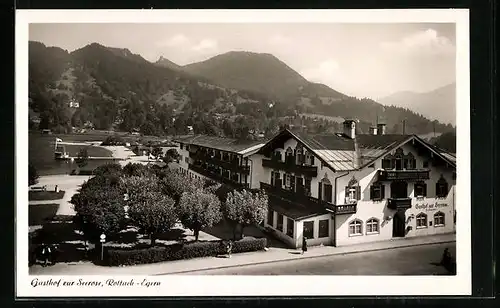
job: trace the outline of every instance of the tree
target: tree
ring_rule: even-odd
[[[268,200],[267,195],[259,192],[255,193],[245,190],[241,192],[235,190],[234,192],[229,192],[224,206],[224,215],[233,225],[233,236],[236,241],[236,229],[239,224],[240,228],[240,237],[242,239],[244,227],[255,224],[259,224],[264,220],[267,215],[268,207]]]
[[[127,176],[144,176],[150,173],[148,169],[145,165],[138,163],[128,163],[128,164],[124,166],[123,171],[124,175]]]
[[[90,181],[83,185],[81,191],[73,196],[70,202],[74,205],[74,209],[76,213],[75,222],[84,233],[86,240],[93,241],[97,241],[100,234],[104,233],[108,235],[112,235],[117,233],[122,230],[125,224],[125,219],[124,198],[122,190],[117,186],[103,177],[98,177],[99,179],[94,181]]]
[[[182,194],[179,204],[179,214],[182,224],[194,232],[195,240],[196,242],[198,239],[200,230],[213,226],[222,220],[221,205],[219,199],[213,194],[202,189],[198,189],[192,192],[186,192]]]
[[[200,179],[195,178],[191,178],[184,174],[183,174],[176,170],[167,169],[167,173],[162,182],[162,188],[165,193],[173,198],[178,203],[183,193],[188,192],[192,192],[198,189],[204,189],[204,181]]]
[[[175,210],[175,201],[171,198],[162,194],[159,188],[158,182],[156,176],[134,176],[122,179],[122,184],[128,195],[128,213],[134,225],[140,228],[141,232],[149,235],[151,240],[151,246],[155,246],[155,241],[158,233],[170,230],[175,224],[178,219]]]
[[[163,162],[167,164],[172,163],[170,162],[178,161],[180,157],[180,155],[177,151],[177,150],[172,148],[168,150],[163,158]]]
[[[39,176],[37,170],[31,162],[29,164],[29,186],[33,185],[37,183],[38,183]]]
[[[120,164],[116,163],[107,163],[107,164],[97,167],[94,171],[94,175],[99,176],[104,176],[112,174],[114,174],[118,176],[122,176],[123,170]]]
[[[76,159],[76,162],[79,168],[81,168],[85,167],[88,163],[88,158],[89,158],[87,149],[85,148],[81,148]]]
[[[152,148],[151,155],[157,159],[160,158],[161,155],[163,155],[163,152],[161,147],[156,146]]]

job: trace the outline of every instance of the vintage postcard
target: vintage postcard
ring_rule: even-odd
[[[158,296],[471,295],[469,44],[468,10],[210,10],[16,10],[16,161],[17,175],[16,234],[16,296],[21,297]]]

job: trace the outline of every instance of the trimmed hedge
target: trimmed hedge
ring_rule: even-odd
[[[113,248],[105,249],[104,256],[103,265],[113,266],[145,264],[168,261],[206,257],[212,257],[226,253],[226,248],[222,241],[212,241],[208,242],[197,242],[186,244],[175,244],[167,246],[158,246],[141,249],[133,249]],[[238,253],[264,250],[267,244],[267,238],[251,239],[247,238],[239,241],[233,242],[232,253]]]

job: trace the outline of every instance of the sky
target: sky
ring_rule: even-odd
[[[400,91],[427,92],[456,81],[455,24],[449,23],[376,24],[372,23],[358,24],[315,23],[299,24],[217,24],[209,23],[201,24],[191,23],[139,24],[135,23],[121,24],[114,23],[52,24],[29,24],[29,39],[41,42],[48,46],[58,46],[71,52],[93,42],[112,47],[126,48],[150,61],[154,62],[161,56],[181,65],[205,60],[216,55],[235,50],[267,53],[271,53],[310,81],[323,83],[336,90],[348,95],[377,99]]]

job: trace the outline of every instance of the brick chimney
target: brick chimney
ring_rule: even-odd
[[[351,139],[355,139],[356,135],[356,125],[355,120],[345,120],[343,123],[343,132],[347,137]]]
[[[371,126],[370,129],[370,135],[377,135],[377,127],[373,126]]]
[[[380,124],[377,124],[377,135],[385,135],[386,133],[386,124],[382,123],[378,123]]]

